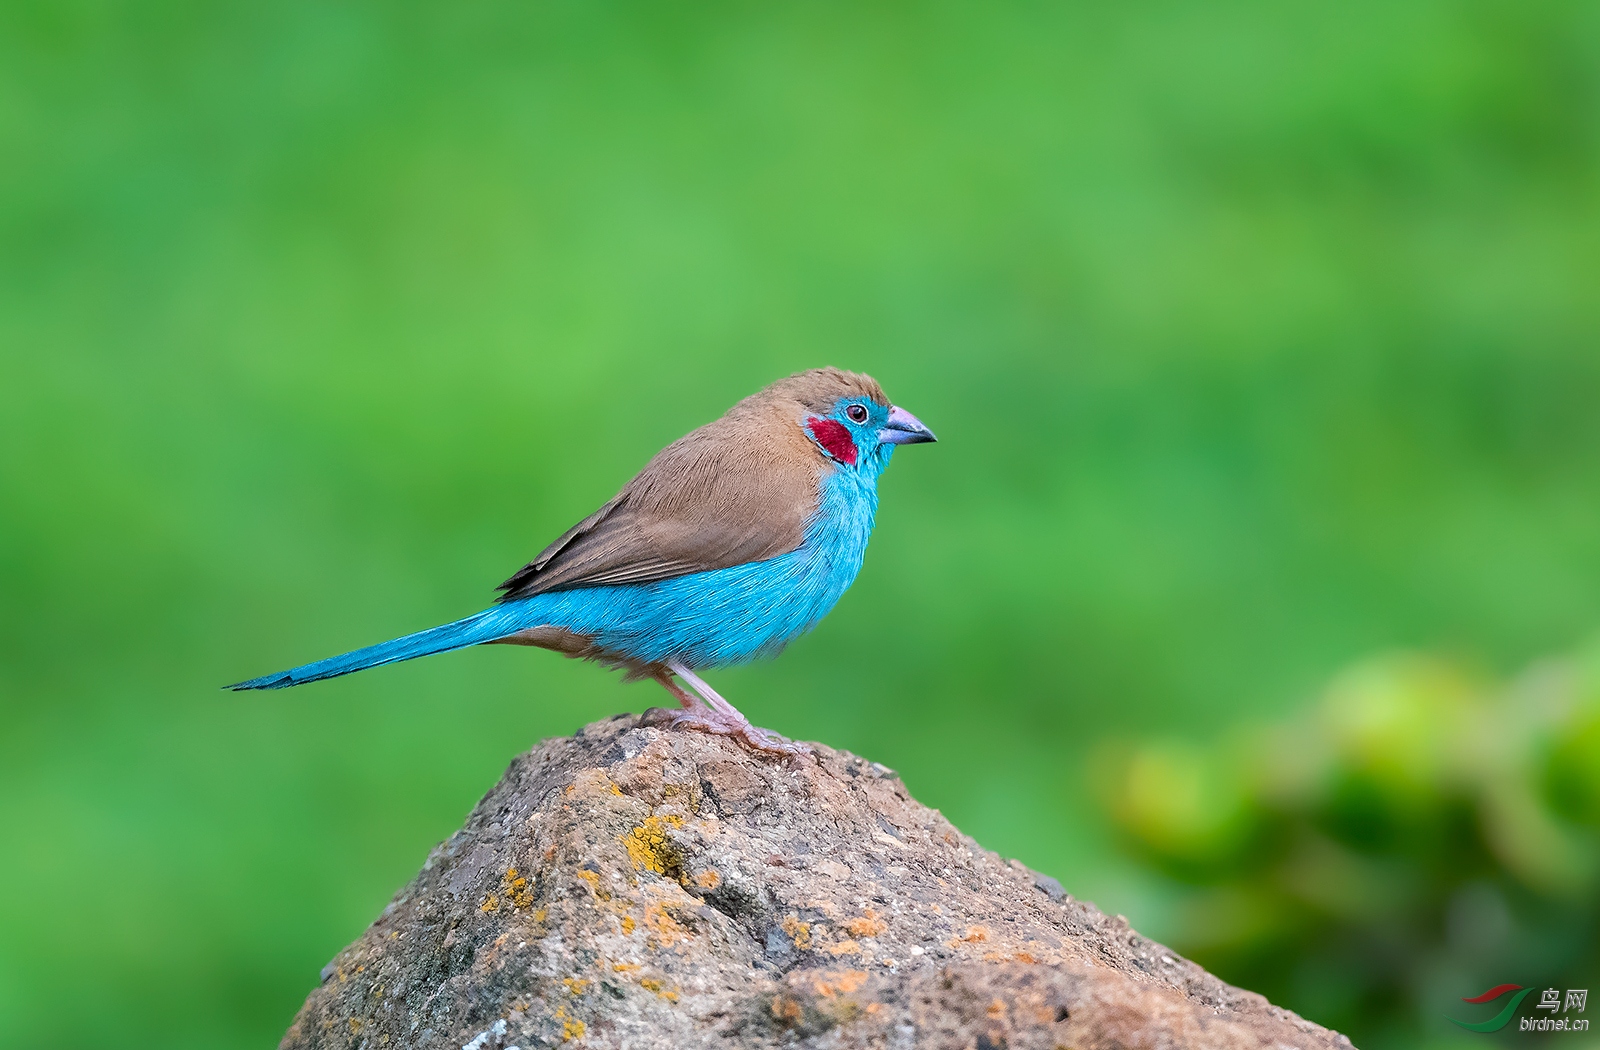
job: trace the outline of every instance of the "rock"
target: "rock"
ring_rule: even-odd
[[[283,1048],[427,1048],[493,1050],[557,1046],[676,1050],[693,1047],[929,1048],[933,1050],[1184,1048],[1349,1048],[1348,1040],[1218,979],[1020,865],[987,851],[912,797],[890,769],[829,748],[786,760],[757,755],[725,738],[653,727],[647,718],[616,717],[525,753],[363,935],[330,963],[282,1042]]]

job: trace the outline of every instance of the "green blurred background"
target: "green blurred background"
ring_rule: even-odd
[[[712,676],[758,722],[880,759],[966,830],[1207,963],[1371,1047],[1490,1045],[1444,1020],[1490,983],[1596,985],[1600,728],[1586,639],[1600,624],[1600,13],[1595,3],[656,4],[20,0],[0,6],[0,1048],[273,1046],[325,961],[364,927],[521,749],[612,713],[661,703],[660,691],[530,650],[475,650],[282,693],[236,697],[217,686],[473,612],[510,571],[617,489],[657,448],[773,378],[823,362],[870,371],[942,437],[896,458],[863,575],[833,616],[778,661]]]

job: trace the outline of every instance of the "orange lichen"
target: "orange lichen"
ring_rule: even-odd
[[[557,1008],[553,1015],[553,1019],[561,1022],[563,1027],[562,1036],[563,1041],[568,1041],[582,1037],[586,1031],[586,1024],[582,1020],[571,1017],[567,1014],[565,1004]]]
[[[781,927],[785,934],[789,936],[797,949],[806,950],[812,946],[811,927],[809,923],[801,922],[796,914],[792,913],[782,920]]]
[[[623,915],[620,919],[622,932],[626,935],[631,935],[635,930],[637,925],[635,921],[631,916]]]
[[[1041,960],[1029,952],[1020,950],[1015,952],[999,951],[990,951],[983,954],[980,960],[990,963],[1011,963],[1038,964]],[[948,942],[953,945],[960,942]]]
[[[803,1018],[803,1006],[796,998],[780,993],[774,997],[770,1005],[771,1014],[779,1024],[787,1026],[797,1025]]]
[[[627,963],[617,963],[613,964],[612,968],[614,972],[623,973],[629,973],[640,969],[640,965],[635,963]]]
[[[502,885],[505,896],[515,908],[525,908],[531,905],[533,901],[533,888],[529,879],[520,875],[515,867],[509,867],[502,879]]]
[[[968,927],[965,935],[946,941],[946,947],[956,948],[963,944],[980,943],[985,942],[989,939],[990,932],[985,926],[978,925]]]
[[[678,859],[667,832],[682,826],[684,821],[681,816],[670,814],[666,816],[650,816],[622,837],[622,841],[636,870],[647,871],[664,875],[677,866]]]
[[[813,979],[813,988],[817,995],[830,998],[842,994],[850,994],[858,990],[868,979],[868,974],[861,970],[847,970],[843,971],[823,971]]]
[[[846,925],[846,930],[852,937],[861,938],[875,937],[887,930],[887,925],[873,909],[867,909],[864,916],[850,920]]]
[[[592,982],[586,979],[577,977],[568,977],[563,979],[563,983],[570,995],[577,996],[582,996],[588,989]]]
[[[828,945],[822,949],[835,956],[851,953],[861,953],[862,949],[857,941],[850,939]]]
[[[577,869],[575,875],[589,884],[591,891],[599,901],[608,901],[612,895],[600,885],[600,876],[598,872],[587,869]]]
[[[498,899],[495,894],[490,893],[480,907],[480,911],[485,912],[491,912],[497,909],[498,903]]]
[[[677,941],[693,936],[690,932],[669,910],[670,906],[652,903],[646,907],[644,920],[653,940],[662,947],[672,947]]]
[[[714,889],[721,883],[721,875],[713,869],[706,869],[695,876],[694,883],[698,888],[707,890]]]
[[[665,981],[657,978],[642,978],[639,983],[645,989],[670,1002],[676,1002],[679,997],[678,992],[668,987]]]

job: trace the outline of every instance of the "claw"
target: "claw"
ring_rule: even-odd
[[[672,713],[661,712],[656,724],[733,737],[742,741],[752,750],[788,756],[813,753],[811,748],[752,725],[744,715],[689,669],[676,661],[663,664],[652,676],[678,700],[683,709]],[[671,678],[675,674],[684,680],[692,692],[683,689]]]
[[[670,727],[732,737],[741,741],[753,750],[780,755],[794,755],[811,754],[811,749],[802,743],[795,742],[754,726],[740,716],[736,719],[725,716],[719,712],[686,710],[673,713],[665,722]]]

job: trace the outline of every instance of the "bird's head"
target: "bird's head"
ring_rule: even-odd
[[[806,435],[825,457],[844,468],[855,468],[875,475],[885,467],[896,445],[936,441],[935,435],[911,413],[890,403],[878,383],[869,376],[824,367],[792,376],[768,389],[798,403],[802,409],[800,422]]]

